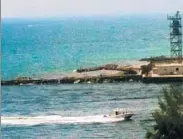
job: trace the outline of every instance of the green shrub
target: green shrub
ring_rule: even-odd
[[[163,100],[159,98],[159,104],[160,110],[155,111],[152,115],[156,123],[156,125],[154,125],[154,129],[152,131],[148,131],[145,138],[148,139],[183,139],[183,94],[181,89],[176,87],[170,86],[170,88],[163,88],[162,90],[163,96]]]

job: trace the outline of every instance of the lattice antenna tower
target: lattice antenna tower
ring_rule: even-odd
[[[171,56],[172,58],[176,58],[180,60],[182,60],[182,21],[181,16],[178,10],[174,16],[168,16],[168,20],[170,21],[170,48]]]

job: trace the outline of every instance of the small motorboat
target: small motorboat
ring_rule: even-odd
[[[129,120],[134,114],[134,113],[121,109],[116,109],[114,110],[107,115],[104,115],[104,117],[113,118],[124,118],[125,120]]]

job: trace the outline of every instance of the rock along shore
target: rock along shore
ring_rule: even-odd
[[[178,76],[174,77],[166,76],[152,77],[146,76],[149,72],[151,69],[151,67],[148,62],[144,63],[138,63],[131,65],[113,64],[109,64],[102,66],[95,67],[89,68],[82,68],[78,69],[71,73],[63,75],[51,75],[38,78],[26,77],[19,77],[15,79],[11,80],[5,80],[1,81],[1,85],[23,85],[42,84],[68,84],[89,83],[106,83],[127,82],[131,82],[133,81],[147,83],[156,83],[177,82],[183,82],[183,76]]]

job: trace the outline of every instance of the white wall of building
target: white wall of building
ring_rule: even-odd
[[[174,64],[176,65],[173,65],[169,64],[165,65],[161,64],[163,65],[156,65],[153,69],[153,74],[166,75],[183,75],[183,65],[182,64],[178,65]]]

